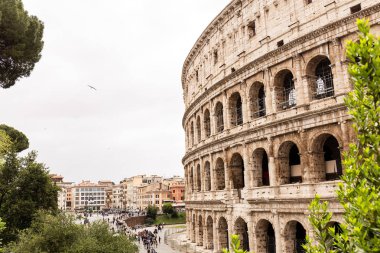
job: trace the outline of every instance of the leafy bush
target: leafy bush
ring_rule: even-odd
[[[120,235],[116,236],[110,232],[107,224],[103,222],[96,222],[86,226],[75,224],[73,217],[62,214],[55,216],[48,214],[41,213],[34,221],[31,227],[22,232],[19,240],[8,245],[5,252],[20,253],[38,253],[42,252],[67,253],[76,253],[81,252],[102,253],[106,252],[121,253],[135,253],[138,251],[137,246],[124,235]]]
[[[380,147],[380,38],[370,34],[369,20],[358,20],[357,21],[359,32],[359,43],[349,42],[347,46],[347,55],[350,61],[349,68],[349,73],[355,89],[346,97],[346,104],[353,118],[354,129],[357,134],[357,143],[351,144],[348,151],[344,156],[345,173],[342,177],[343,183],[339,185],[338,198],[345,211],[344,216],[344,224],[340,226],[341,231],[340,235],[335,235],[334,231],[327,226],[331,219],[331,213],[327,212],[327,202],[321,203],[318,197],[313,201],[310,207],[311,213],[309,220],[313,226],[316,236],[316,242],[308,241],[304,248],[310,253],[329,252],[380,252]]]

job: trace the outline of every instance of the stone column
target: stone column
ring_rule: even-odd
[[[345,77],[343,73],[343,67],[341,59],[341,49],[340,42],[339,38],[334,38],[331,42],[332,49],[332,53],[330,53],[330,59],[333,77],[334,91],[335,94],[339,94],[350,91],[351,89],[349,79],[345,79]]]
[[[249,120],[249,115],[248,111],[249,106],[247,102],[249,100],[247,94],[246,95],[247,86],[246,82],[243,81],[240,85],[241,90],[242,108],[243,125],[247,123]]]
[[[284,236],[282,231],[286,228],[281,228],[280,217],[277,212],[276,212],[274,216],[274,225],[273,223],[275,234],[275,239],[276,249],[276,253],[283,253],[282,246],[283,238]]]
[[[269,137],[268,138],[267,140],[269,144],[268,157],[268,166],[269,172],[270,186],[277,186],[279,185],[277,181],[276,172],[276,168],[274,155],[273,144],[273,139]]]
[[[219,252],[221,251],[219,243],[219,233],[220,235],[219,228],[217,222],[217,217],[215,213],[213,215],[213,231],[214,233],[213,238],[214,248],[214,252]]]
[[[265,69],[264,72],[264,80],[265,98],[265,102],[266,114],[269,115],[275,112],[275,104],[272,103],[276,100],[273,100],[273,85],[272,81],[270,77],[269,69]]]
[[[253,188],[251,186],[252,178],[250,178],[250,173],[252,169],[251,167],[252,167],[249,162],[249,158],[250,158],[248,154],[249,153],[248,146],[249,145],[245,144],[243,146],[243,152],[244,170],[244,183],[245,189],[249,189]]]
[[[229,117],[228,117],[230,113],[229,110],[229,105],[226,90],[223,95],[223,112],[224,128],[225,130],[230,129],[230,122]]]
[[[210,100],[209,104],[210,120],[210,136],[212,136],[216,133],[215,126],[215,116],[214,111],[213,104]]]
[[[215,191],[216,189],[216,182],[215,167],[213,159],[213,157],[210,153],[209,155],[210,165],[210,177],[211,187],[211,191]]]
[[[224,150],[224,162],[225,178],[225,188],[226,190],[230,190],[231,189],[230,180],[231,182],[230,173],[229,165],[228,161],[227,150]]]
[[[248,233],[249,244],[250,252],[254,252],[255,246],[256,244],[254,238],[255,240],[255,232],[253,223],[253,219],[251,215],[249,213],[247,221]]]
[[[296,102],[297,106],[299,105],[303,105],[309,103],[310,99],[308,90],[309,88],[307,84],[303,83],[302,75],[301,70],[301,58],[299,54],[298,54],[293,57],[294,64],[295,62],[294,80],[296,92]]]

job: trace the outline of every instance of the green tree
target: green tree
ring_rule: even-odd
[[[124,235],[117,236],[110,232],[107,224],[102,222],[96,222],[86,226],[75,224],[73,217],[63,214],[53,215],[45,213],[39,213],[30,228],[21,232],[19,240],[8,245],[5,252],[22,253],[38,253],[42,252],[61,253],[76,253],[81,252],[102,253],[106,252],[121,253],[135,253],[138,251],[136,245]]]
[[[13,144],[13,148],[14,148],[16,152],[20,152],[28,148],[29,146],[29,141],[27,137],[23,133],[12,127],[8,126],[4,124],[0,124],[0,130],[2,130],[9,136],[10,140]]]
[[[37,157],[36,152],[30,152],[27,156],[19,158],[13,150],[5,155],[5,162],[0,167],[0,215],[6,223],[7,227],[1,234],[5,243],[16,239],[19,230],[30,227],[34,215],[40,210],[49,210],[55,212],[57,209],[57,201],[58,187],[54,185],[48,174],[48,171],[44,164],[36,162]]]
[[[5,223],[4,221],[3,223],[1,217],[0,219],[0,232],[1,232],[6,228]],[[3,252],[2,244],[2,240],[0,238],[0,253]]]
[[[241,246],[241,242],[238,235],[232,234],[231,237],[231,250],[223,249],[223,253],[248,253],[247,251],[242,249]]]
[[[320,222],[312,223],[316,234],[327,233],[334,237],[335,242],[333,246],[328,247],[328,251],[321,251],[322,248],[326,248],[326,242],[317,236],[315,244],[309,240],[305,248],[310,252],[380,252],[380,143],[380,38],[370,34],[369,20],[357,20],[359,31],[359,43],[350,42],[347,45],[347,55],[350,60],[349,71],[354,87],[353,91],[346,97],[346,104],[353,119],[353,124],[357,137],[357,143],[350,145],[349,150],[344,156],[345,173],[342,177],[343,183],[339,185],[338,198],[345,211],[344,216],[344,223],[341,227],[342,233],[337,236],[332,233],[332,229],[329,229],[322,225],[329,222],[331,216],[327,211],[326,204],[322,203],[317,199],[311,206],[313,211],[310,216],[311,221],[321,214],[323,218]]]
[[[20,78],[29,76],[35,65],[41,58],[41,51],[43,47],[43,41],[42,41],[44,25],[36,16],[29,16],[27,11],[25,11],[21,0],[0,0],[0,86],[4,88],[8,88],[14,85],[16,81]]]
[[[146,215],[148,219],[152,219],[154,221],[156,218],[158,209],[157,207],[152,205],[148,205],[147,209],[147,213]]]
[[[175,212],[173,205],[170,203],[165,203],[162,208],[162,211],[164,214],[171,215]]]

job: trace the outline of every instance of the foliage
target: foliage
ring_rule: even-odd
[[[353,118],[354,128],[358,138],[357,143],[351,144],[343,162],[345,166],[345,173],[342,177],[343,183],[339,185],[338,198],[345,210],[344,217],[344,223],[341,227],[342,233],[334,238],[336,242],[332,250],[326,252],[380,252],[380,136],[380,39],[369,33],[369,20],[357,20],[359,32],[359,43],[349,42],[347,46],[347,55],[350,60],[349,71],[355,89],[346,97],[346,104]],[[319,202],[313,202],[311,218],[320,212],[327,213],[326,205]],[[331,218],[331,214],[324,214],[323,221],[313,224],[316,234],[322,233],[324,224]],[[325,242],[318,237],[315,248],[311,247],[311,241],[305,248],[310,252],[319,252],[316,247],[322,248]]]
[[[176,213],[176,211],[173,206],[172,203],[165,203],[162,208],[163,213],[169,215],[174,215],[172,214]]]
[[[3,223],[1,217],[0,219],[0,232],[1,232],[6,228],[5,223],[4,221]],[[0,253],[4,251],[3,250],[1,246],[2,246],[2,242],[0,239]]]
[[[147,212],[146,216],[154,221],[156,219],[158,208],[155,206],[149,205],[147,208]]]
[[[14,151],[10,151],[4,156],[5,162],[0,167],[0,215],[7,224],[7,228],[1,233],[5,243],[16,239],[19,230],[30,227],[34,215],[40,210],[49,210],[53,212],[57,210],[57,199],[58,187],[54,185],[48,174],[48,171],[45,165],[36,161],[37,156],[36,152],[32,152],[24,157],[19,158]]]
[[[12,143],[9,136],[8,136],[6,132],[0,129],[0,158],[3,158],[6,153],[10,150]]]
[[[154,224],[164,224],[168,225],[175,224],[185,224],[186,222],[186,216],[184,212],[179,212],[181,213],[177,213],[177,217],[172,217],[174,216],[169,217],[168,215],[157,215],[156,219],[154,222]]]
[[[87,252],[96,253],[110,252],[117,253],[133,253],[137,252],[137,247],[124,235],[120,235],[116,236],[110,232],[107,224],[103,222],[96,222],[86,226],[75,223],[73,217],[63,214],[59,214],[55,216],[41,212],[34,221],[31,227],[21,233],[19,241],[11,243],[6,249],[6,252],[21,253],[27,252],[34,253],[44,252],[65,253]]]
[[[0,0],[0,86],[4,88],[8,88],[14,85],[19,78],[29,76],[35,65],[41,58],[41,51],[43,47],[43,43],[42,39],[44,26],[42,22],[37,17],[28,15],[27,11],[25,11],[21,0]]]
[[[232,234],[231,237],[231,245],[232,251],[225,249],[222,250],[223,253],[249,253],[241,248],[241,242],[238,235]]]
[[[0,125],[0,130],[4,131],[10,138],[10,140],[13,144],[13,148],[14,148],[16,152],[20,152],[28,148],[29,146],[29,141],[27,137],[21,132],[17,130],[12,127],[2,124]]]

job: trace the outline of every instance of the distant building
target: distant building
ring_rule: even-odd
[[[71,193],[69,194],[70,190],[71,191],[70,187],[74,184],[70,182],[64,182],[63,179],[64,177],[60,175],[52,174],[51,173],[50,177],[52,180],[60,189],[58,192],[57,201],[58,209],[64,211],[68,209],[70,209],[71,203]],[[68,195],[70,195],[70,199],[68,202]]]
[[[139,187],[138,188],[139,209],[144,210],[150,205],[153,205],[157,207],[161,210],[164,203],[171,203],[173,202],[171,192],[168,185],[161,183],[151,183],[153,184],[143,185]]]
[[[82,182],[72,187],[72,192],[74,200],[72,202],[72,210],[101,210],[106,207],[106,191],[107,185],[105,184],[93,183],[89,181],[82,181]]]

